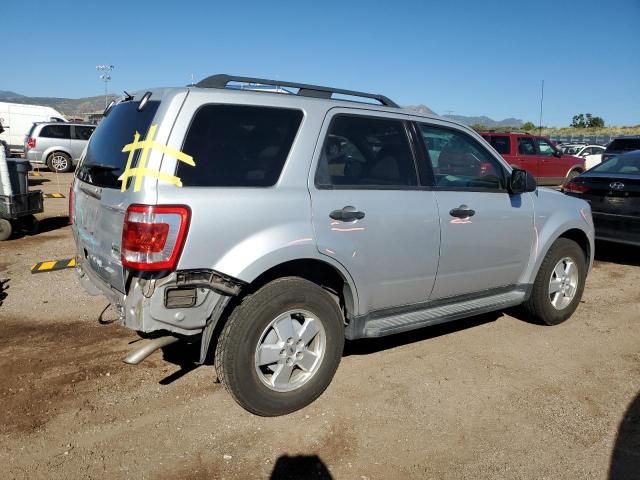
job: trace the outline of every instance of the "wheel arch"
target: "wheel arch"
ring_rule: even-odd
[[[347,314],[355,314],[357,310],[357,292],[351,278],[337,266],[316,258],[302,258],[283,262],[269,268],[251,280],[243,290],[243,295],[250,294],[256,291],[263,286],[276,279],[291,276],[303,278],[320,286],[327,290],[338,299],[341,309]]]

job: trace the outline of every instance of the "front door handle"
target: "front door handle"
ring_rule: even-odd
[[[475,215],[475,210],[471,209],[467,206],[463,204],[458,207],[451,210],[450,213],[451,216],[459,218],[467,218]]]
[[[358,211],[355,207],[351,206],[346,206],[341,209],[332,211],[329,215],[330,219],[347,222],[350,221],[359,220],[365,217],[365,213],[362,211]]]

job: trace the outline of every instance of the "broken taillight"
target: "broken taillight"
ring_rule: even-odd
[[[186,206],[166,206],[134,205],[129,206],[125,215],[121,247],[121,257],[123,266],[142,271],[174,270],[185,241],[190,219],[190,209]]]

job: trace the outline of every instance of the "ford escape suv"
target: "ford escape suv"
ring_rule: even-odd
[[[379,337],[515,306],[532,319],[551,326],[567,320],[578,306],[593,258],[593,224],[588,203],[539,187],[529,172],[510,167],[492,147],[468,127],[437,116],[403,110],[385,96],[288,82],[216,75],[189,87],[148,90],[118,100],[108,107],[77,168],[69,202],[81,282],[90,293],[105,295],[119,310],[122,323],[144,337],[147,342],[124,360],[135,365],[155,350],[174,342],[190,342],[200,346],[200,363],[213,351],[218,377],[241,407],[267,417],[291,412],[313,402],[328,386],[340,362],[345,339]],[[252,90],[245,85],[275,85],[284,92]]]

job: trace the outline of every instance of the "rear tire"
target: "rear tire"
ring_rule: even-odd
[[[535,280],[530,297],[520,308],[527,318],[541,324],[556,325],[566,321],[575,311],[581,299],[584,288],[586,277],[587,261],[584,252],[578,244],[572,240],[565,238],[559,238],[550,248],[541,265]]]
[[[53,152],[48,156],[47,161],[47,165],[50,170],[54,172],[61,173],[65,173],[70,171],[73,167],[71,157],[67,154],[63,152]]]
[[[233,310],[220,335],[215,352],[215,368],[221,382],[239,404],[248,411],[261,416],[275,416],[287,414],[307,406],[320,396],[329,385],[341,360],[344,344],[344,332],[343,315],[334,299],[318,285],[298,277],[285,277],[267,284],[254,293],[248,296]]]
[[[4,241],[9,239],[12,233],[13,229],[11,222],[9,220],[0,218],[0,241]]]

